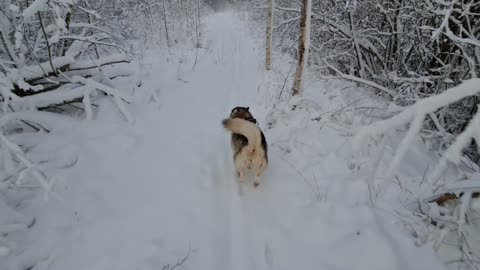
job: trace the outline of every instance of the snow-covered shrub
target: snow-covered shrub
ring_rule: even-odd
[[[103,17],[93,4],[85,0],[20,0],[14,1],[6,0],[0,2],[0,204],[0,216],[5,218],[0,220],[0,253],[8,253],[9,242],[3,237],[11,231],[24,229],[30,226],[32,221],[25,218],[22,222],[17,218],[9,222],[7,210],[10,204],[4,200],[3,192],[15,190],[27,182],[32,183],[48,197],[56,181],[55,175],[50,175],[43,165],[28,156],[29,148],[17,138],[41,136],[55,130],[57,127],[75,124],[75,119],[67,114],[83,109],[86,119],[91,119],[94,98],[100,94],[111,97],[126,120],[132,120],[123,103],[130,101],[130,96],[114,89],[111,80],[130,73],[122,69],[112,69],[112,65],[129,62],[129,57],[122,34],[109,19]]]
[[[418,243],[424,244],[433,242],[434,249],[438,249],[443,242],[454,235],[455,239],[449,239],[450,243],[457,245],[462,253],[458,263],[466,263],[476,270],[480,265],[478,261],[479,256],[475,239],[470,239],[472,234],[478,234],[478,203],[474,203],[472,199],[480,197],[480,171],[478,166],[471,167],[470,171],[460,170],[449,171],[449,165],[453,164],[459,168],[465,160],[463,150],[471,145],[473,140],[478,141],[480,137],[480,112],[477,111],[466,127],[443,152],[439,161],[417,186],[418,190],[412,194],[418,200],[411,209],[414,214],[407,221],[411,227]],[[423,99],[410,106],[405,108],[398,114],[388,119],[376,122],[360,130],[354,139],[353,144],[359,149],[368,144],[368,139],[375,136],[382,135],[391,130],[409,124],[408,131],[398,146],[385,179],[392,179],[409,147],[414,144],[414,139],[420,132],[427,117],[436,111],[458,101],[480,93],[480,79],[476,78],[465,81],[457,86],[447,90],[440,94]],[[418,222],[420,219],[424,224]]]
[[[473,0],[460,0],[442,1],[432,0],[378,1],[374,0],[358,1],[347,0],[333,1],[313,0],[309,65],[312,71],[321,71],[323,75],[331,75],[359,83],[371,88],[391,102],[395,112],[401,112],[388,120],[378,122],[364,129],[357,138],[357,145],[364,145],[369,135],[378,135],[397,128],[410,127],[390,164],[389,175],[381,178],[388,182],[392,179],[407,149],[418,135],[435,151],[441,155],[440,164],[432,169],[422,184],[422,188],[414,193],[421,202],[410,209],[414,217],[409,222],[420,242],[435,242],[436,249],[452,231],[458,236],[455,243],[465,255],[461,262],[467,262],[477,270],[479,266],[475,251],[470,250],[469,238],[465,232],[478,233],[474,220],[475,208],[472,199],[480,196],[479,172],[478,167],[480,163],[478,97],[480,90],[480,82],[477,78],[480,72],[480,4]],[[275,0],[274,21],[274,43],[278,50],[295,58],[299,34],[301,1]],[[257,25],[266,25],[266,0],[251,0],[253,4],[249,11]],[[457,168],[464,166],[468,163],[468,172]],[[457,173],[445,175],[447,168]],[[459,178],[470,180],[456,182]],[[275,70],[275,58],[272,65]]]
[[[480,66],[479,49],[480,5],[474,0],[450,1],[415,0],[397,1],[390,0],[384,1],[369,0],[365,1],[314,1],[311,27],[310,64],[322,66],[332,74],[370,86],[399,105],[403,106],[411,104],[419,99],[435,95],[459,84],[464,80],[478,77]],[[421,135],[426,139],[434,140],[438,150],[443,149],[451,143],[453,138],[464,130],[468,122],[477,111],[478,96],[470,96],[431,113],[426,121]],[[276,46],[284,52],[289,52],[295,58],[299,31],[300,3],[291,1],[275,0],[274,37]],[[251,9],[254,18],[265,23],[265,1],[253,1],[255,8]],[[478,163],[480,156],[474,145],[465,151],[471,159]]]

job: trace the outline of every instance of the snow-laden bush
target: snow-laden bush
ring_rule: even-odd
[[[480,29],[480,4],[473,0],[451,1],[415,0],[397,1],[377,1],[373,0],[361,1],[322,1],[314,0],[311,25],[310,64],[321,66],[334,75],[372,87],[399,105],[403,106],[411,104],[417,100],[438,94],[468,79],[478,77],[480,66],[480,38],[478,34]],[[433,145],[440,151],[452,143],[452,139],[465,129],[468,122],[477,111],[478,96],[474,95],[457,101],[429,114],[421,134],[424,138],[434,141]],[[291,1],[275,0],[274,35],[275,45],[284,52],[289,52],[295,57],[299,33],[300,3]],[[251,9],[255,19],[265,25],[266,1],[253,1],[255,8]],[[479,162],[480,156],[474,144],[465,153],[475,162]]]
[[[74,118],[67,115],[74,110],[83,110],[87,120],[92,118],[92,101],[100,94],[111,97],[126,120],[132,120],[123,103],[130,101],[130,97],[114,88],[111,79],[130,74],[124,69],[111,69],[113,65],[130,62],[123,34],[88,1],[74,0],[22,0],[12,1],[8,0],[0,2],[0,207],[0,251],[3,255],[9,251],[9,242],[3,237],[12,231],[24,229],[32,225],[32,220],[25,218],[21,221],[17,218],[9,223],[10,212],[14,212],[4,200],[3,191],[16,189],[26,182],[33,182],[48,198],[57,178],[49,174],[43,165],[36,162],[27,154],[28,149],[17,137],[27,135],[31,137],[41,136],[63,126],[75,124]],[[77,103],[74,107],[67,105]]]
[[[434,243],[434,248],[438,248],[451,234],[458,236],[455,244],[463,254],[458,263],[466,262],[475,269],[479,268],[478,250],[471,246],[473,240],[467,233],[478,233],[476,211],[472,198],[480,197],[479,171],[477,167],[480,163],[478,98],[480,90],[480,82],[477,78],[480,73],[480,2],[472,0],[457,0],[443,1],[431,0],[377,1],[373,0],[359,1],[344,0],[336,1],[326,1],[312,0],[310,59],[311,71],[321,71],[323,76],[331,75],[355,82],[373,89],[391,103],[397,114],[388,120],[377,122],[363,129],[356,138],[356,146],[370,145],[366,139],[376,135],[383,135],[394,129],[408,127],[408,131],[400,144],[383,181],[391,181],[413,140],[419,136],[441,157],[437,166],[429,169],[418,191],[413,192],[418,201],[408,214],[413,217],[407,221],[420,243]],[[275,0],[273,40],[277,49],[296,58],[300,29],[301,1]],[[267,1],[254,0],[249,12],[258,25],[266,25]],[[370,165],[377,168],[379,159],[375,159]],[[461,170],[465,163],[469,163],[469,171]],[[368,179],[374,182],[381,179]]]
[[[477,210],[478,206],[473,206],[472,199],[480,197],[480,172],[476,166],[472,172],[460,171],[456,173],[447,173],[450,163],[459,167],[464,159],[464,149],[469,147],[473,141],[480,141],[480,112],[477,111],[466,127],[443,152],[438,164],[431,170],[419,184],[419,190],[413,194],[418,200],[412,208],[413,215],[407,220],[419,242],[423,244],[433,242],[434,249],[438,249],[441,243],[452,234],[457,236],[455,241],[462,253],[462,259],[458,262],[466,262],[476,270],[480,265],[477,259],[480,255],[476,249],[472,249],[472,245],[477,246],[468,242],[475,242],[469,234],[477,234],[476,221],[478,214]],[[393,129],[402,127],[409,124],[408,130],[398,147],[388,170],[388,175],[383,179],[390,180],[396,174],[401,162],[409,147],[414,144],[414,139],[420,132],[427,117],[436,111],[460,100],[480,94],[480,78],[468,80],[455,87],[447,90],[440,94],[423,99],[410,106],[405,108],[399,113],[388,119],[376,122],[368,126],[362,128],[354,138],[353,143],[357,149],[361,149],[364,145],[368,145],[368,139],[379,135],[383,135]],[[370,188],[376,192],[378,186],[375,179],[369,179],[372,184]],[[419,220],[424,221],[424,224],[419,224]]]

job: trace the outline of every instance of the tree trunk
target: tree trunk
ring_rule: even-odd
[[[195,59],[193,67],[193,69],[194,71],[198,60],[198,52],[200,47],[200,34],[199,30],[200,16],[200,0],[197,0],[197,17],[195,21],[196,38],[195,51],[196,49],[195,55]]]
[[[350,25],[350,29],[352,38],[353,48],[354,46],[355,53],[357,60],[358,73],[358,77],[364,79],[366,78],[365,73],[365,64],[362,58],[362,52],[358,43],[356,36],[356,30],[354,26],[353,12],[350,8],[349,13]]]
[[[298,52],[298,62],[295,74],[294,83],[292,91],[292,95],[296,95],[300,93],[303,72],[306,66],[308,60],[310,37],[310,32],[311,10],[311,0],[302,0],[303,3],[301,11],[300,28],[300,34]]]
[[[197,15],[195,23],[196,37],[196,44],[195,46],[197,49],[200,48],[200,34],[199,30],[200,18],[200,2],[201,1],[197,0]]]
[[[164,17],[164,21],[165,31],[167,47],[170,47],[171,45],[169,37],[168,28],[167,18],[167,14],[165,4],[165,0],[163,0],[163,5]]]
[[[273,1],[275,0],[269,0],[268,5],[267,25],[266,30],[266,52],[265,69],[270,71],[271,67],[271,59],[272,41],[273,21]]]

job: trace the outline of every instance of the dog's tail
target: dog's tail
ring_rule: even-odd
[[[259,128],[253,123],[249,121],[239,118],[228,118],[221,121],[224,128],[234,133],[240,134],[244,136],[248,139],[248,145],[252,147],[256,147],[260,146],[261,140],[261,133]]]

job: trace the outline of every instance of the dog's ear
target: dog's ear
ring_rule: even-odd
[[[246,107],[246,110],[249,111],[249,107]]]
[[[234,107],[236,108],[232,109],[231,113],[235,113],[239,112],[239,108],[238,107]]]

